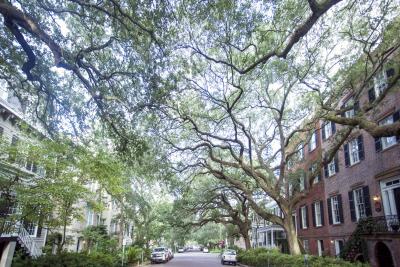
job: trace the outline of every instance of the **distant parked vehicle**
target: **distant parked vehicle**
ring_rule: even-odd
[[[151,263],[161,262],[165,263],[170,259],[170,255],[168,249],[164,247],[158,247],[154,248],[151,254]]]
[[[203,248],[203,253],[209,253],[209,249],[206,247]]]
[[[224,265],[227,263],[227,264],[231,264],[235,265],[237,264],[236,251],[234,250],[226,250],[222,253],[221,258],[221,264]]]
[[[186,250],[185,249],[180,247],[179,249],[178,247],[178,253],[182,253]]]

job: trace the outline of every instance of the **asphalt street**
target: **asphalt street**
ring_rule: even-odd
[[[209,253],[195,252],[187,252],[183,253],[175,253],[173,259],[166,263],[161,264],[161,263],[153,264],[150,266],[159,267],[163,266],[170,267],[221,267],[222,265],[218,254]],[[228,264],[224,266],[229,266]]]

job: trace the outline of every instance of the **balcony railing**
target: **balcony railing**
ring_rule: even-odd
[[[362,231],[365,234],[380,233],[399,233],[400,235],[400,223],[399,216],[397,215],[390,215],[388,216],[370,217],[362,219],[359,222],[359,226],[361,227]]]

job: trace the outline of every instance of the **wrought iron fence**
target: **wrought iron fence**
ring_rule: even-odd
[[[366,234],[377,233],[400,233],[400,223],[399,216],[397,215],[390,215],[388,216],[370,217],[362,219],[359,222],[360,227],[362,227],[362,232]]]

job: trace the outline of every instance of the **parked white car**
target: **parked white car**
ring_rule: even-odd
[[[164,247],[157,247],[155,248],[154,248],[151,254],[151,263],[162,262],[164,263],[168,261],[170,257],[170,255],[168,249]]]
[[[206,247],[203,248],[203,253],[209,253],[209,249]]]
[[[184,253],[185,250],[183,249],[185,248],[179,247],[178,249],[178,253]]]
[[[234,250],[226,250],[222,253],[221,258],[221,264],[223,265],[227,264],[231,264],[236,265],[237,263],[236,251]]]

